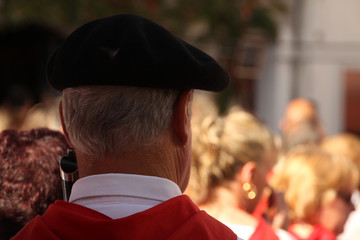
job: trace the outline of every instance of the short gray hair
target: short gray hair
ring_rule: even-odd
[[[71,142],[75,149],[88,156],[98,158],[104,156],[112,156],[130,151],[140,147],[150,146],[157,143],[161,134],[170,124],[172,120],[174,105],[181,90],[173,89],[158,89],[131,87],[113,86],[81,86],[83,87],[68,88],[63,91],[63,98],[62,102],[65,127],[67,131]]]

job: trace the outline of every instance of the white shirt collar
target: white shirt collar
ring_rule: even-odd
[[[181,195],[182,193],[178,185],[168,179],[150,176],[127,174],[100,174],[98,175],[93,175],[82,178],[76,181],[73,186],[69,201],[92,209],[100,212],[112,218],[124,217],[138,212],[146,210],[171,198]]]

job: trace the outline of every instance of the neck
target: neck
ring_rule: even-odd
[[[258,222],[252,215],[247,212],[239,205],[239,201],[237,195],[231,190],[222,186],[218,186],[214,191],[213,197],[207,201],[203,202],[199,207],[207,212],[215,218],[227,224],[247,225],[252,226],[257,226]]]
[[[313,225],[310,224],[302,221],[295,221],[291,224],[290,225],[289,230],[294,233],[298,236],[303,239],[307,239],[310,236],[314,229]]]
[[[84,154],[76,152],[80,178],[92,175],[109,173],[113,173],[136,174],[141,175],[154,176],[168,179],[178,184],[181,189],[181,186],[183,177],[180,173],[178,164],[183,156],[178,149],[170,144],[163,143],[157,146],[142,148],[116,156],[106,156],[99,159],[90,159]]]
[[[160,174],[153,168],[151,163],[155,161],[154,157],[150,157],[148,153],[140,151],[133,153],[128,153],[120,155],[112,156],[105,156],[101,158],[92,159],[80,153],[76,153],[79,168],[79,172],[80,178],[92,175],[110,173],[115,173],[136,174],[156,176]]]

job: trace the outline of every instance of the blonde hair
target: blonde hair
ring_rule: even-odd
[[[277,168],[272,178],[271,184],[276,190],[284,192],[286,202],[289,208],[290,214],[290,219],[295,220],[307,220],[311,219],[316,210],[331,197],[335,197],[337,192],[342,191],[349,191],[351,184],[356,182],[358,178],[357,172],[354,169],[351,162],[346,159],[335,156],[317,147],[311,147],[299,147],[292,150],[286,154],[283,162],[282,160],[282,165]]]
[[[238,170],[246,163],[250,161],[261,163],[264,158],[265,154],[274,149],[274,143],[272,135],[265,125],[260,122],[254,115],[243,110],[237,109],[232,109],[225,117],[221,118],[207,117],[198,126],[194,126],[197,130],[198,136],[194,136],[193,143],[193,173],[198,177],[193,180],[198,182],[197,188],[200,193],[199,201],[203,200],[211,191],[211,189],[217,186],[226,184],[227,180],[232,180]]]
[[[326,138],[322,141],[321,146],[322,148],[331,153],[344,156],[351,160],[357,168],[359,174],[360,172],[360,140],[356,135],[348,133],[344,133],[335,135]],[[360,180],[357,185],[357,186],[360,190]]]

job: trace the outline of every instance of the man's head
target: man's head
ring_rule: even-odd
[[[318,116],[317,109],[315,104],[309,100],[302,98],[296,98],[289,102],[287,106],[284,118],[285,124],[296,124],[303,121],[318,121]]]
[[[148,146],[153,146],[159,143],[159,138],[162,132],[170,127],[175,102],[180,93],[180,90],[172,89],[159,89],[128,87],[96,86],[83,86],[85,87],[68,88],[63,91],[62,109],[65,113],[64,118],[65,127],[69,136],[71,143],[76,149],[89,157],[100,158],[103,156],[111,156],[118,155]],[[87,138],[87,142],[82,140]]]
[[[308,144],[313,145],[319,144],[321,140],[324,136],[324,132],[323,127],[319,119],[318,112],[317,108],[314,102],[304,98],[296,98],[289,102],[288,104],[283,118],[280,122],[280,127],[284,140],[284,147],[286,151],[298,145]]]
[[[227,87],[229,80],[227,73],[207,54],[178,38],[154,22],[135,15],[122,14],[94,21],[84,25],[72,33],[57,50],[49,61],[47,72],[50,85],[64,93],[60,110],[63,120],[63,128],[79,157],[87,158],[88,173],[84,174],[81,158],[79,162],[80,176],[99,173],[114,172],[135,173],[159,176],[159,172],[166,173],[168,178],[185,187],[187,183],[190,154],[191,129],[190,124],[191,115],[189,111],[192,93],[191,89],[199,89],[211,91],[221,91]],[[101,160],[104,166],[96,164]],[[168,158],[169,162],[164,162],[163,158]]]

